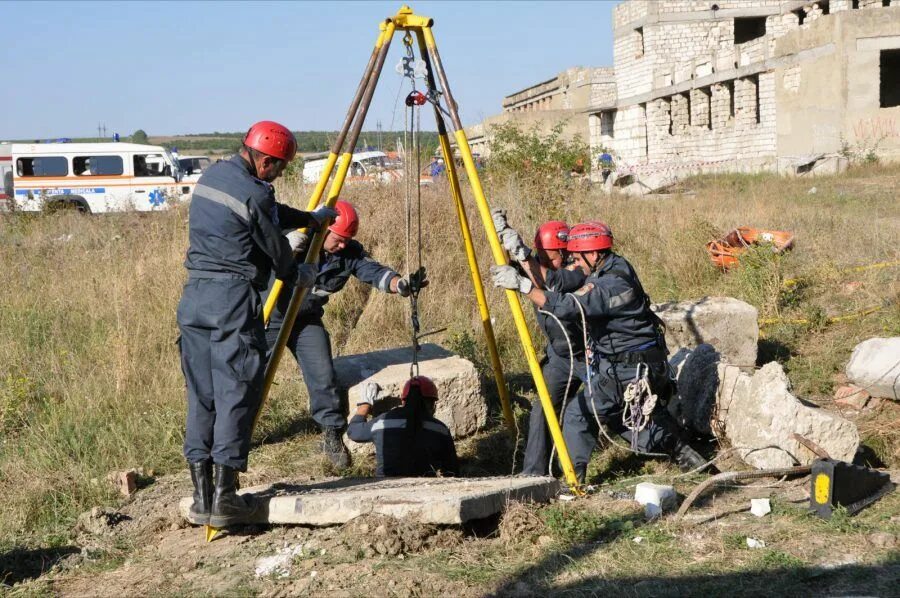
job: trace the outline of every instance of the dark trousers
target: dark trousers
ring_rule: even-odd
[[[309,394],[311,416],[318,425],[324,428],[337,428],[342,429],[346,427],[346,414],[337,387],[336,375],[334,370],[330,336],[319,316],[299,316],[287,343],[287,348],[291,351],[300,367]],[[280,329],[279,325],[271,323],[266,333],[266,339],[269,350],[275,345]]]
[[[575,357],[571,379],[569,379],[570,365],[569,359],[560,357],[549,349],[542,365],[542,371],[553,406],[558,416],[564,399],[571,400],[578,392],[585,374],[584,356]],[[541,401],[537,399],[532,402],[527,441],[524,456],[523,473],[527,475],[549,475],[549,464],[551,451],[553,444]],[[569,391],[566,396],[567,383]]]
[[[637,369],[636,365],[614,364],[599,358],[592,369],[590,387],[585,388],[568,406],[563,416],[564,423],[563,434],[575,471],[580,480],[584,481],[588,464],[600,433],[598,421],[630,443],[633,433],[622,424],[625,387],[633,380]],[[670,449],[675,440],[672,423],[662,402],[666,397],[668,378],[667,364],[660,362],[649,364],[649,376],[651,388],[660,398],[647,426],[637,434],[637,449],[641,452],[664,452]]]
[[[215,463],[246,471],[253,421],[259,406],[264,370],[265,341],[259,294],[248,281],[237,279],[190,279],[185,285],[177,313],[180,338],[181,364],[187,388],[187,419],[183,453],[190,463],[212,458]]]

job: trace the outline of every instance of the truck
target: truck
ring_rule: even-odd
[[[185,180],[177,161],[168,150],[160,146],[111,142],[107,143],[59,143],[11,144],[11,185],[4,185],[6,194],[12,198],[12,209],[24,211],[39,211],[50,208],[73,208],[86,213],[101,213],[131,210],[144,211],[164,210],[189,199],[197,182]]]

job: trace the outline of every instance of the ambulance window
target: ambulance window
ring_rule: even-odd
[[[124,174],[124,164],[121,156],[78,156],[73,159],[73,171],[79,176],[115,176]]]
[[[172,176],[166,173],[167,165],[162,154],[136,154],[133,159],[134,171],[134,177]]]
[[[16,165],[17,175],[23,177],[38,176],[66,176],[68,173],[68,163],[66,158],[61,156],[54,157],[39,157],[17,158]]]

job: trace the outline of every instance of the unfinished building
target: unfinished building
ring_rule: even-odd
[[[710,171],[772,171],[786,173],[840,170],[853,155],[900,160],[900,0],[884,0],[822,0],[815,2],[775,0],[630,0],[614,7],[614,41],[615,97],[598,98],[587,111],[593,155],[607,151],[617,158],[617,170],[632,173],[648,187],[657,187],[686,174]]]

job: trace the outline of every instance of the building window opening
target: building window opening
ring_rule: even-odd
[[[635,28],[635,58],[642,58],[644,55],[644,32],[643,27]]]
[[[750,17],[746,18],[734,18],[734,43],[737,45],[766,36],[766,17]]]
[[[852,0],[851,4],[851,8],[854,10],[860,9],[859,8],[859,0]]]
[[[734,80],[725,82],[725,86],[728,94],[729,100],[729,118],[734,119],[736,113],[735,110],[735,89]]]
[[[614,124],[616,111],[605,111],[600,113],[600,133],[602,137],[614,138]]]
[[[797,17],[798,21],[798,25],[803,25],[805,21],[806,15],[806,11],[802,8],[795,11],[794,12],[794,13]]]
[[[760,96],[759,83],[760,83],[758,74],[748,78],[753,88],[754,100],[755,120],[756,124],[761,122],[761,113]]]
[[[900,106],[900,49],[893,49],[880,51],[880,107],[884,108]]]
[[[817,3],[822,12],[823,16],[831,14],[830,13],[830,8],[829,3],[827,0],[825,1],[821,1]]]
[[[891,0],[882,0],[882,7],[889,7],[891,4]]]

